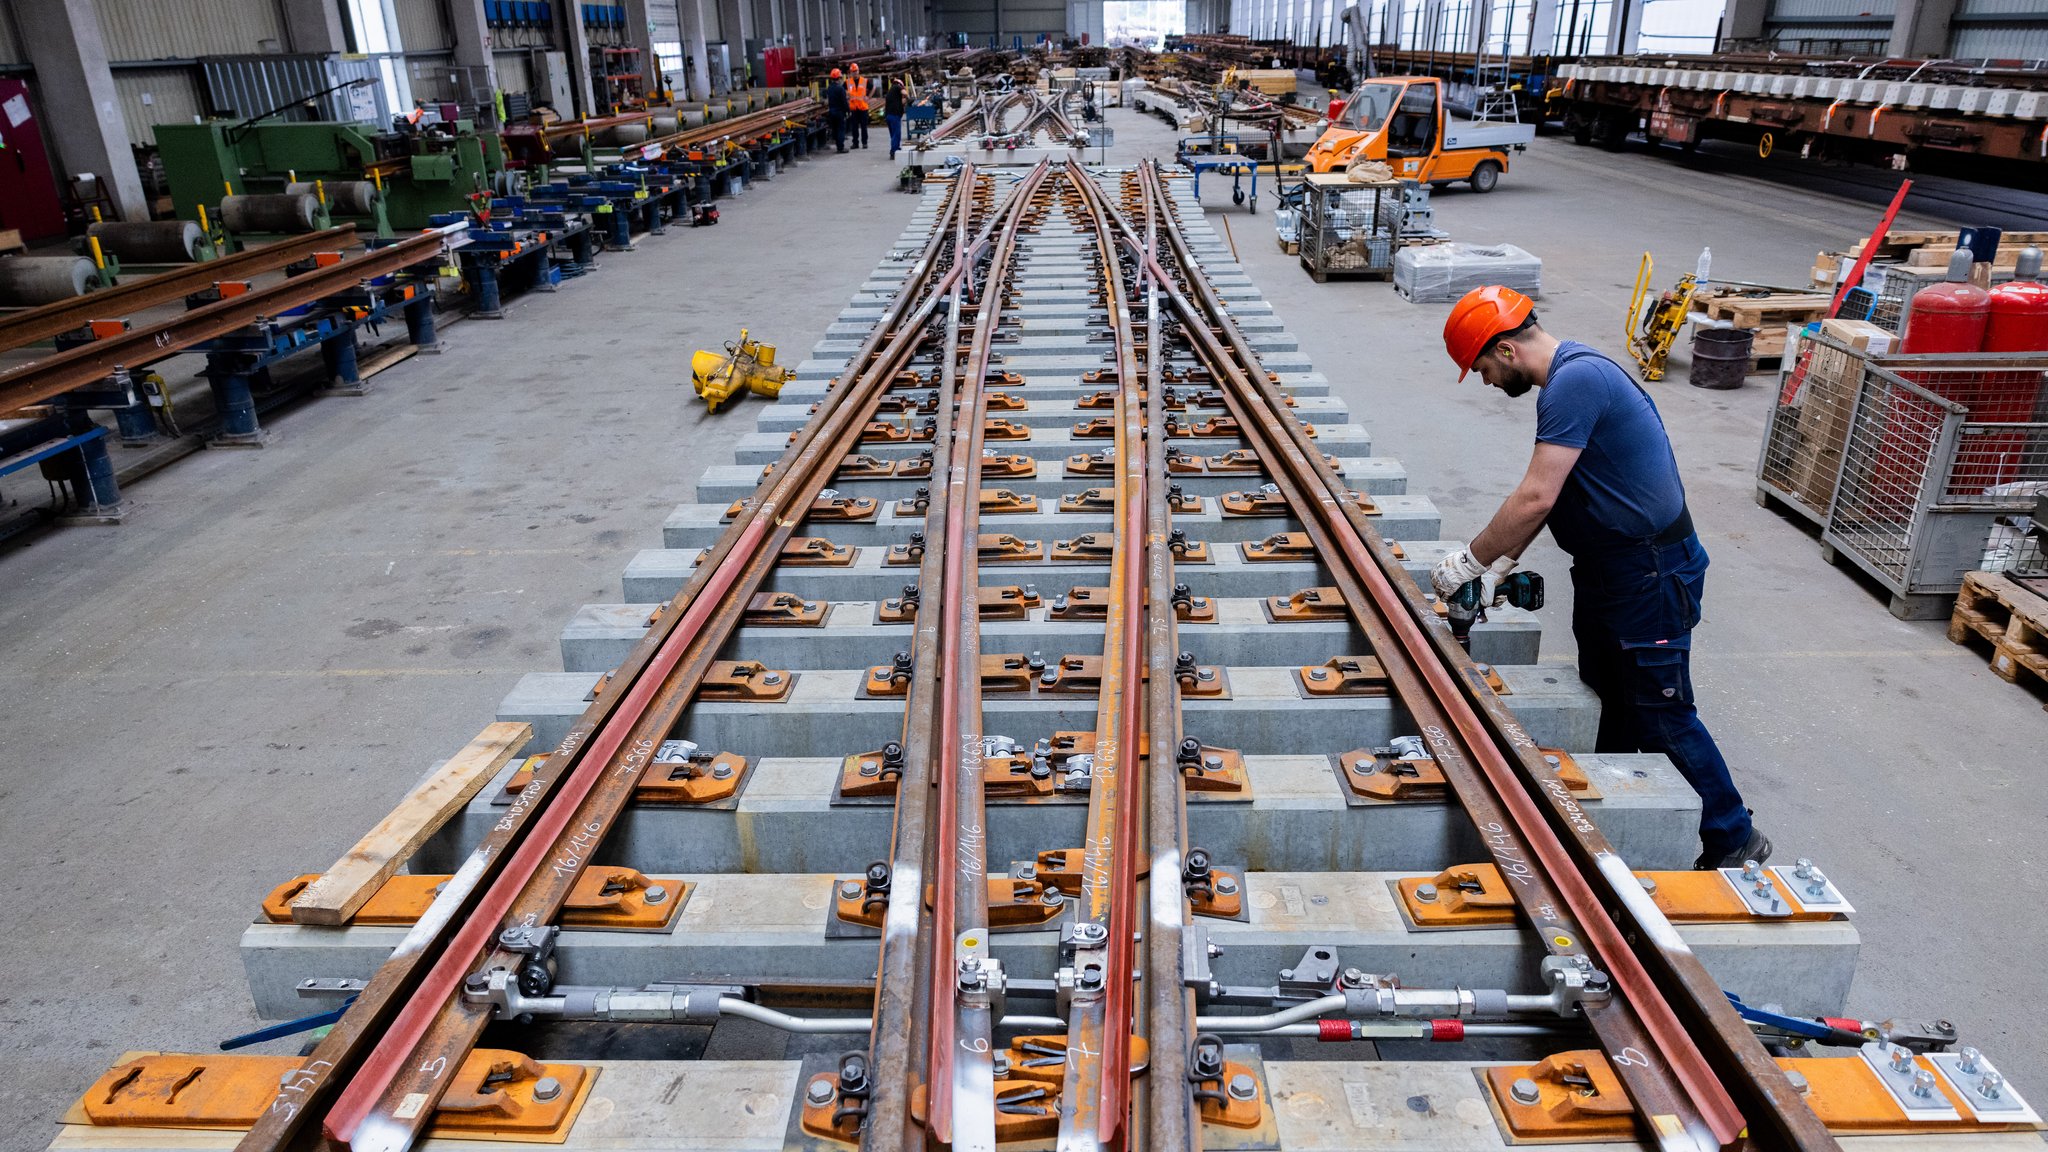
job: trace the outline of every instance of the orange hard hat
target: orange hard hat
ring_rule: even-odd
[[[840,69],[835,68],[830,71],[830,78],[837,79],[842,78],[842,73]]]
[[[1457,302],[1446,321],[1443,332],[1447,352],[1460,368],[1461,382],[1495,337],[1520,328],[1533,314],[1533,303],[1526,295],[1505,286],[1489,285],[1472,290]]]
[[[857,73],[860,71],[858,63],[856,62],[849,65],[851,72]]]

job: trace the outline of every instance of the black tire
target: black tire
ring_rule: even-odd
[[[1489,193],[1496,188],[1503,168],[1498,161],[1488,160],[1480,163],[1474,170],[1469,180],[1472,191],[1480,194]]]

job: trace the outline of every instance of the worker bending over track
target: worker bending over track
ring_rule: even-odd
[[[1482,604],[1547,522],[1558,545],[1573,557],[1574,613],[1580,676],[1602,700],[1596,753],[1655,752],[1668,756],[1702,799],[1700,869],[1767,859],[1772,845],[1751,820],[1715,742],[1697,715],[1689,669],[1690,634],[1700,618],[1707,556],[1694,530],[1675,458],[1660,415],[1647,393],[1613,360],[1581,343],[1560,340],[1538,325],[1530,298],[1503,286],[1488,286],[1471,291],[1456,304],[1444,328],[1445,348],[1459,367],[1513,397],[1538,388],[1536,445],[1525,477],[1469,547],[1451,552],[1431,574],[1436,593],[1447,601],[1471,580],[1482,580]]]

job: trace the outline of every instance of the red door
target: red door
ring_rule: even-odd
[[[25,242],[65,233],[65,224],[53,171],[31,105],[26,81],[16,77],[0,77],[0,230],[17,229]]]

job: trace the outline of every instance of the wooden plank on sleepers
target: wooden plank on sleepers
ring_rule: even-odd
[[[528,744],[533,734],[530,723],[495,722],[411,791],[399,804],[319,878],[307,887],[292,903],[292,919],[299,924],[344,925],[438,828],[463,808],[505,764]]]

